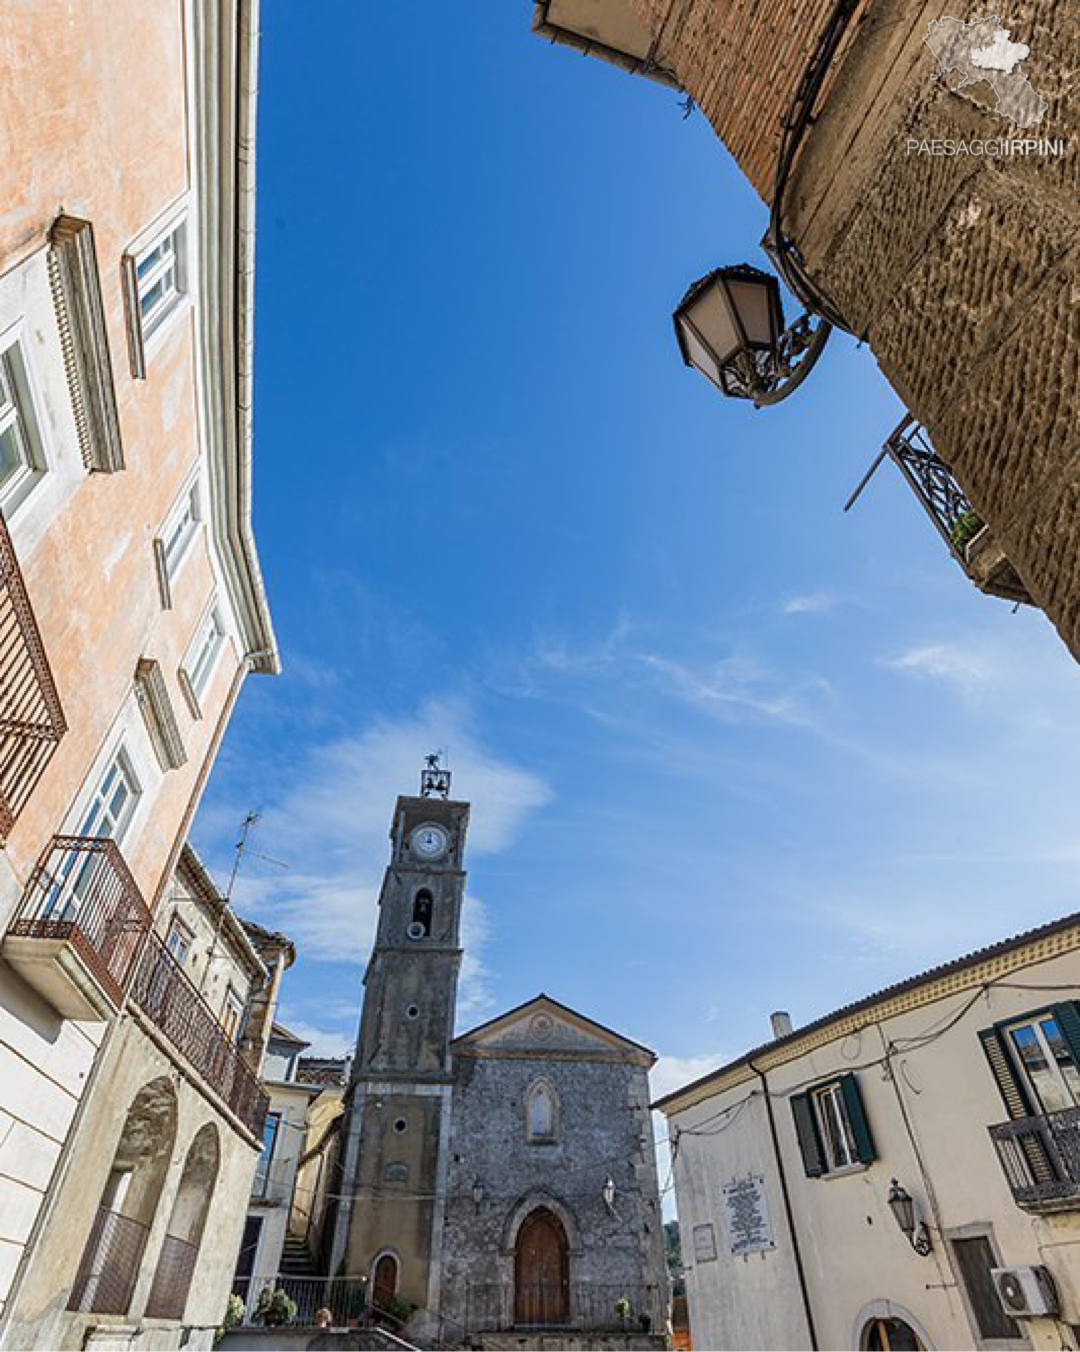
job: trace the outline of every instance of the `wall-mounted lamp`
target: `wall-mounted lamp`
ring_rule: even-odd
[[[893,1178],[887,1201],[889,1207],[900,1228],[915,1251],[922,1256],[926,1256],[932,1251],[932,1241],[925,1222],[916,1220],[914,1198]]]
[[[481,1179],[478,1176],[474,1181],[471,1191],[473,1200],[477,1211],[479,1213],[485,1194],[485,1189]]]
[[[614,1204],[616,1193],[616,1186],[610,1175],[605,1180],[602,1189],[602,1195],[604,1203],[608,1210],[614,1213]]]
[[[833,326],[819,317],[816,328],[812,327],[814,317],[807,311],[786,328],[777,278],[748,264],[715,269],[691,285],[672,317],[683,361],[703,373],[725,396],[751,399],[757,407],[778,403],[800,385],[819,357]]]

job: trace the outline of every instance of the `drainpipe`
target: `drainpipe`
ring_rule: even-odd
[[[765,1103],[774,1155],[780,1185],[786,1220],[791,1238],[793,1254],[811,1349],[816,1352],[819,1347],[805,1272],[775,1120],[772,1101],[765,1074],[748,1057],[746,1064],[760,1079]]]

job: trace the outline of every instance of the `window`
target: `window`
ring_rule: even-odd
[[[134,265],[140,334],[144,345],[182,302],[188,292],[186,237],[186,220],[174,224],[155,243],[136,256]]]
[[[199,483],[196,479],[185,491],[154,543],[163,605],[168,608],[172,605],[171,585],[179,570],[198,531],[202,518],[201,495]]]
[[[846,1074],[792,1097],[791,1102],[796,1134],[806,1173],[810,1176],[818,1176],[872,1163],[875,1153],[868,1121],[855,1074]]]
[[[170,923],[165,942],[166,950],[174,959],[182,967],[191,948],[192,936],[191,931],[175,917]]]
[[[1052,1012],[1047,1012],[1008,1026],[1006,1030],[1011,1054],[1023,1076],[1032,1099],[1044,1114],[1080,1106],[1080,1071],[1063,1032],[1059,1018]]]
[[[222,1009],[221,1022],[227,1037],[234,1041],[238,1040],[244,1008],[244,1003],[238,991],[230,985],[226,991]]]
[[[412,922],[410,926],[410,935],[414,934],[426,937],[430,936],[433,910],[433,898],[431,892],[426,889],[422,889],[415,896],[413,907]]]
[[[1023,1337],[1020,1327],[1004,1310],[998,1297],[991,1274],[992,1269],[999,1265],[988,1234],[950,1238],[950,1244],[970,1315],[980,1338],[986,1340],[1018,1340]]]
[[[264,1125],[262,1149],[256,1167],[252,1188],[252,1196],[263,1197],[267,1189],[270,1168],[281,1119],[281,1114],[272,1112],[267,1114]]]
[[[142,791],[136,778],[126,751],[121,747],[109,763],[95,792],[77,834],[86,837],[103,837],[121,840],[137,806]]]
[[[40,434],[26,367],[20,343],[15,342],[0,354],[0,502],[8,515],[22,501],[45,470]]]
[[[1067,1001],[981,1031],[979,1037],[1011,1119],[1050,1114],[1080,1106],[1080,1002]]]
[[[219,609],[215,606],[203,622],[197,634],[195,642],[183,669],[194,713],[201,718],[200,700],[206,689],[225,639],[224,626]]]
[[[546,1143],[554,1141],[557,1135],[557,1098],[554,1088],[545,1080],[538,1080],[528,1090],[525,1101],[526,1131],[526,1139],[532,1143]]]

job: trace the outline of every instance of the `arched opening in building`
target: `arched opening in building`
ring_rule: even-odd
[[[864,1326],[859,1347],[867,1352],[925,1352],[925,1345],[910,1324],[896,1316],[871,1318]]]
[[[416,893],[413,904],[412,923],[409,931],[415,931],[418,937],[430,937],[433,915],[433,895],[428,889],[422,889]]]
[[[128,1312],[146,1243],[170,1161],[176,1130],[176,1094],[168,1078],[160,1077],[140,1088],[129,1108],[67,1306],[72,1310],[121,1315]]]
[[[565,1229],[558,1217],[546,1207],[538,1207],[525,1218],[518,1231],[515,1252],[515,1324],[525,1326],[557,1326],[569,1323],[569,1246]]]
[[[372,1306],[376,1313],[387,1310],[389,1301],[396,1296],[398,1288],[399,1268],[397,1258],[391,1253],[384,1252],[378,1256],[373,1266],[372,1283]]]
[[[215,1125],[206,1123],[194,1137],[188,1151],[147,1303],[146,1312],[149,1317],[182,1320],[197,1261],[201,1242],[218,1172],[220,1156],[219,1134]]]
[[[553,1142],[557,1138],[558,1116],[558,1097],[551,1083],[547,1079],[541,1078],[531,1084],[525,1096],[525,1112],[526,1140],[535,1143]]]

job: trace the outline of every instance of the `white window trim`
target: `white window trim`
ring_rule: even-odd
[[[192,307],[191,282],[196,273],[193,249],[192,219],[189,194],[185,194],[174,202],[128,245],[121,260],[131,371],[135,379],[146,379],[148,359],[163,343],[167,334],[174,330],[180,318],[188,313]],[[177,261],[183,277],[183,284],[176,299],[150,333],[144,334],[137,271],[138,263],[181,225],[183,229],[183,252]]]
[[[839,1079],[815,1086],[810,1092],[810,1100],[826,1165],[825,1177],[861,1170],[867,1167],[858,1158],[854,1132],[840,1086]],[[825,1120],[825,1108],[822,1101],[827,1096],[834,1106],[842,1126],[844,1143],[850,1158],[842,1162],[835,1161],[831,1156],[830,1135]]]
[[[175,913],[170,918],[165,932],[164,943],[167,950],[171,952],[169,948],[169,940],[173,933],[182,935],[185,946],[183,959],[176,959],[182,967],[186,962],[186,958],[190,955],[194,940],[194,930]]]
[[[216,595],[203,613],[195,629],[194,636],[182,660],[178,674],[180,684],[193,716],[197,719],[204,717],[201,702],[208,688],[228,641],[228,629],[224,621],[224,608]],[[219,639],[210,661],[201,676],[199,687],[196,687],[194,667],[198,661],[206,628],[209,623],[216,623],[219,634]]]
[[[133,758],[122,736],[113,747],[111,753],[105,758],[93,780],[92,787],[77,817],[76,833],[82,835],[86,828],[86,818],[101,791],[105,780],[114,765],[120,764],[121,773],[131,786],[131,797],[114,834],[108,837],[119,846],[129,837],[133,823],[146,796],[146,789],[139,775]]]
[[[18,369],[13,380],[12,396],[28,457],[28,464],[12,483],[0,490],[0,504],[6,521],[12,522],[53,465],[46,439],[42,400],[28,346],[24,338],[25,321],[19,320],[0,335],[0,359],[7,363],[11,352],[15,352]]]
[[[190,556],[195,543],[205,529],[205,498],[200,473],[196,470],[188,479],[158,531],[154,541],[155,564],[163,609],[172,609],[172,587]],[[195,515],[191,526],[186,533],[173,560],[168,559],[168,540],[179,521],[183,518],[194,494],[195,498]]]

